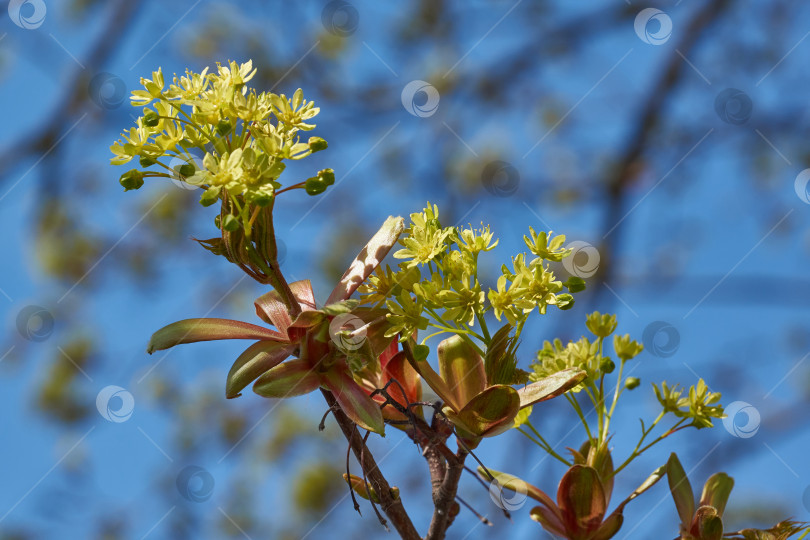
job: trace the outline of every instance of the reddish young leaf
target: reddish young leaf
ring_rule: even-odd
[[[263,374],[256,382],[253,387],[253,391],[259,395],[269,398],[287,398],[306,394],[313,391],[319,387],[321,383],[320,375],[306,362],[302,360],[292,360],[276,366]]]
[[[590,534],[598,530],[604,517],[606,509],[604,491],[596,470],[587,466],[573,465],[563,477],[558,488],[557,500],[567,532],[574,533],[573,537],[578,537],[588,538]]]
[[[256,299],[254,303],[257,315],[268,324],[274,325],[279,332],[289,338],[288,328],[292,325],[293,322],[286,307],[277,291],[273,290]],[[292,292],[301,307],[302,311],[311,311],[315,309],[314,294],[309,280],[302,280],[294,282],[289,285]]]
[[[288,358],[295,348],[296,344],[287,344],[282,342],[264,341],[259,341],[247,348],[237,359],[232,366],[226,380],[226,395],[227,399],[238,397],[243,389],[264,373]]]
[[[153,334],[148,345],[147,351],[150,355],[156,350],[164,350],[180,344],[214,340],[239,339],[248,339],[287,342],[287,336],[273,330],[244,322],[225,319],[202,318],[177,321],[164,327]]]
[[[354,380],[346,370],[337,366],[321,376],[325,387],[331,391],[340,406],[349,418],[365,429],[384,435],[384,426],[383,417],[379,406]]]
[[[512,387],[504,385],[496,385],[488,388],[469,401],[457,414],[446,408],[445,413],[456,426],[478,437],[490,437],[504,432],[512,428],[515,417],[519,410],[519,398],[516,391]]]
[[[549,532],[559,537],[566,537],[565,527],[562,522],[562,519],[558,512],[556,512],[544,506],[538,506],[530,509],[530,518],[539,523]]]
[[[402,391],[398,385],[394,384],[389,386],[388,393],[404,406],[406,406],[411,403],[421,401],[422,393],[421,379],[419,375],[408,362],[404,351],[400,351],[387,361],[381,360],[383,373],[386,380],[396,380],[402,387],[405,391],[405,396],[402,396]],[[392,343],[396,348],[396,341]]]

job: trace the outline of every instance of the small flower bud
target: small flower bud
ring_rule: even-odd
[[[158,114],[154,111],[150,110],[144,114],[143,119],[143,124],[148,127],[155,127],[159,125],[160,119]]]
[[[230,121],[224,119],[219,121],[216,125],[215,129],[217,133],[221,136],[225,136],[231,131],[232,127]]]
[[[125,191],[133,190],[137,190],[144,184],[143,177],[143,172],[137,169],[133,169],[120,176],[119,182],[125,189]]]
[[[145,168],[149,167],[157,162],[155,159],[147,156],[140,156],[139,162],[141,166]]]
[[[600,365],[600,370],[604,373],[609,374],[613,372],[616,366],[614,362],[609,358],[604,358]]]
[[[309,195],[314,196],[324,192],[327,188],[327,184],[322,180],[318,177],[311,177],[306,180],[305,185],[305,190]]]
[[[240,224],[238,219],[234,216],[230,214],[226,215],[222,221],[222,229],[229,232],[233,232],[239,229]]]
[[[625,386],[628,390],[632,390],[639,386],[641,382],[639,378],[635,377],[628,377],[625,381]]]
[[[574,276],[570,276],[563,284],[571,293],[575,293],[583,291],[586,289],[586,284],[584,279]]]
[[[333,169],[325,169],[320,171],[319,171],[317,176],[328,186],[334,185],[335,178]]]
[[[313,153],[326,149],[328,145],[326,140],[320,137],[309,137],[308,143],[310,150]]]
[[[185,163],[178,168],[178,172],[181,176],[185,178],[193,176],[196,172],[196,168],[194,164],[190,163]]]

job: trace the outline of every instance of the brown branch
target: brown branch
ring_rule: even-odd
[[[406,540],[422,540],[415,528],[400,499],[392,496],[389,484],[382,473],[370,451],[364,443],[355,425],[340,408],[331,392],[322,389],[321,391],[330,407],[336,420],[360,464],[370,484],[378,495],[382,509],[391,521],[394,527],[401,537]]]
[[[634,181],[641,169],[642,157],[648,146],[652,132],[658,126],[674,89],[680,81],[688,67],[681,55],[689,57],[695,46],[704,33],[732,3],[731,0],[716,0],[705,4],[688,23],[668,62],[659,78],[653,86],[646,100],[634,131],[618,160],[618,165],[615,172],[608,181],[607,194],[607,205],[602,230],[606,233],[612,229],[621,218],[622,204],[626,190]],[[615,254],[616,246],[620,243],[623,226],[617,226],[605,239],[599,251],[603,256],[595,280],[611,282],[614,277],[614,266],[608,255]],[[603,294],[604,288],[599,289]]]
[[[439,485],[438,489],[434,489],[434,511],[426,540],[443,540],[447,530],[452,523],[455,516],[458,512],[459,507],[455,500],[458,486],[464,467],[464,461],[467,454],[465,450],[459,449],[455,461],[447,463],[444,477]]]

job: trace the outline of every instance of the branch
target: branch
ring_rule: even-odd
[[[467,454],[466,450],[460,449],[456,455],[457,459],[447,464],[443,479],[436,490],[434,482],[434,511],[426,540],[444,540],[447,529],[452,523],[455,516],[458,512],[458,505],[455,501],[457,490],[461,475],[464,469],[464,460]],[[431,476],[433,476],[433,468],[431,468]]]
[[[331,392],[322,389],[321,391],[328,405],[332,408],[334,417],[343,432],[372,487],[378,495],[381,507],[390,520],[402,539],[409,540],[422,540],[404,508],[400,498],[394,499],[391,494],[389,484],[380,470],[370,451],[366,446],[355,425],[340,408]]]
[[[680,81],[687,66],[681,55],[688,57],[705,30],[732,4],[731,0],[718,0],[704,5],[689,22],[683,33],[683,37],[676,47],[661,75],[652,88],[644,105],[638,122],[625,148],[621,153],[616,171],[609,180],[607,189],[608,199],[602,230],[606,233],[611,230],[621,217],[622,207],[625,191],[635,179],[641,168],[640,160],[648,146],[652,131],[657,127],[674,89]],[[611,282],[614,271],[612,262],[607,255],[615,254],[616,247],[620,242],[620,238],[623,227],[619,226],[604,241],[599,252],[604,255],[594,281]]]
[[[29,134],[17,139],[16,144],[6,148],[0,155],[0,175],[32,153],[45,153],[59,137],[65,126],[71,123],[76,114],[88,104],[87,93],[88,84],[95,72],[105,65],[121,43],[128,30],[134,27],[130,22],[141,3],[122,0],[115,3],[104,29],[92,46],[86,56],[86,69],[77,69],[63,87],[67,89],[62,98],[56,105],[52,113],[46,116],[48,120]]]

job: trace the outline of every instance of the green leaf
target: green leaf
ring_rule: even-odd
[[[349,298],[381,262],[390,250],[396,243],[404,227],[404,220],[400,217],[389,217],[378,231],[361,251],[346,271],[326,302],[327,305]]]
[[[695,511],[695,507],[694,496],[691,485],[676,454],[672,453],[667,464],[667,477],[670,489],[682,524],[685,530],[689,530]]]
[[[457,334],[440,342],[437,350],[440,376],[446,382],[449,389],[453,394],[457,403],[463,406],[484,390],[487,384],[483,361],[474,348]]]
[[[296,345],[270,341],[259,341],[247,348],[237,359],[232,366],[226,380],[226,398],[231,399],[239,396],[244,388],[264,373],[290,356]]]
[[[321,383],[319,375],[307,361],[298,359],[288,361],[278,365],[267,371],[257,380],[253,387],[253,391],[257,394],[269,398],[284,398],[293,397],[310,393],[319,387]]]
[[[559,396],[579,384],[587,376],[586,372],[577,368],[567,368],[517,390],[520,400],[520,408],[524,407]]]
[[[519,411],[519,398],[516,391],[512,387],[503,385],[496,385],[488,388],[469,401],[457,414],[447,407],[444,412],[452,422],[463,430],[477,437],[489,437],[497,435],[511,429],[514,423],[514,419]]]
[[[514,337],[510,335],[513,327],[507,323],[493,335],[487,348],[484,363],[488,384],[518,384],[526,380],[521,377],[524,373],[517,369],[517,359],[514,353],[516,344]]]
[[[704,486],[699,505],[702,506],[707,505],[716,509],[718,516],[722,517],[727,502],[734,485],[734,480],[725,473],[720,472],[713,475],[708,479]]]
[[[234,339],[248,339],[287,342],[286,336],[270,329],[243,322],[226,319],[203,318],[186,319],[167,325],[153,334],[147,348],[147,352],[151,355],[154,351],[167,349],[179,344],[191,343],[203,341]]]
[[[340,406],[349,418],[363,428],[384,435],[384,426],[383,417],[379,406],[354,380],[346,370],[337,366],[323,375],[323,383],[332,393]]]

